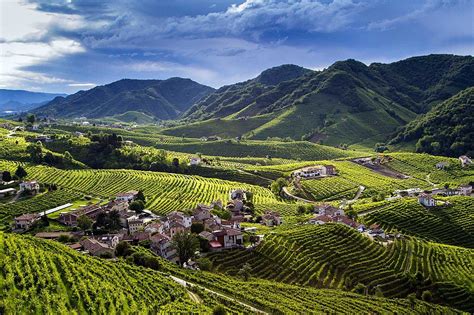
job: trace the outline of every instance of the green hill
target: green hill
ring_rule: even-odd
[[[472,250],[468,249],[424,242],[414,239],[397,240],[390,246],[379,245],[355,230],[340,224],[326,224],[321,226],[305,225],[280,230],[266,235],[264,240],[255,250],[236,250],[230,253],[217,253],[210,256],[218,271],[231,275],[235,274],[245,262],[252,266],[252,276],[313,287],[351,290],[359,283],[364,284],[371,295],[379,289],[385,297],[403,297],[413,292],[431,290],[435,302],[450,305],[469,312],[474,311],[474,299],[472,267],[474,256]]]
[[[66,97],[58,97],[49,103],[34,110],[35,114],[70,118],[79,117],[98,118],[120,114],[130,111],[139,111],[160,119],[175,119],[203,97],[215,90],[188,79],[178,78],[171,78],[166,80],[137,80],[125,79],[84,91],[80,91]]]
[[[342,143],[355,144],[362,142],[369,145],[379,141],[383,141],[400,127],[413,120],[417,114],[426,112],[434,105],[452,96],[461,90],[474,85],[474,58],[450,55],[431,55],[416,57],[389,64],[374,63],[369,66],[354,60],[349,60],[337,62],[323,71],[307,71],[288,81],[289,76],[283,76],[282,81],[274,81],[275,85],[262,84],[258,78],[222,88],[209,95],[194,106],[184,115],[185,121],[208,120],[198,125],[185,125],[162,131],[169,135],[210,135],[220,132],[219,128],[211,129],[215,118],[225,119],[229,125],[240,124],[236,119],[245,119],[266,115],[272,119],[268,121],[262,119],[253,122],[260,124],[251,130],[248,126],[240,129],[238,136],[244,135],[254,139],[264,139],[271,137],[303,139],[335,145]],[[193,132],[188,132],[188,128],[192,128]]]
[[[463,154],[474,155],[474,86],[464,90],[440,104],[434,107],[427,113],[411,122],[392,139],[391,144],[402,144],[406,142],[416,142],[416,151],[456,157]]]

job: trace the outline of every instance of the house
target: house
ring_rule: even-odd
[[[26,182],[21,182],[19,185],[20,189],[20,193],[24,192],[25,191],[33,194],[37,194],[39,192],[40,188],[39,183],[36,181],[24,181]]]
[[[60,222],[66,225],[71,226],[77,226],[78,221],[77,223],[79,217],[83,215],[84,215],[95,221],[98,215],[104,211],[104,210],[99,204],[95,204],[93,205],[85,206],[73,211],[69,212],[65,212],[61,213],[58,219],[59,221]]]
[[[164,234],[162,234],[158,233],[151,236],[150,239],[151,243],[150,248],[153,252],[162,257],[169,260],[177,263],[179,261],[176,250],[171,246],[171,238]]]
[[[125,201],[130,202],[136,199],[138,195],[139,192],[137,191],[127,191],[129,192],[121,193],[117,194],[115,200],[120,201]]]
[[[326,215],[331,217],[338,216],[343,216],[344,214],[344,210],[340,209],[330,205],[331,204],[322,204],[317,206],[316,205],[316,210],[319,215]]]
[[[127,201],[119,200],[115,200],[111,201],[104,207],[106,212],[116,211],[120,213],[125,212],[127,212],[129,208],[129,205]]]
[[[432,194],[423,193],[418,196],[418,202],[423,205],[427,207],[432,207],[437,205],[436,200],[430,195]]]
[[[336,170],[334,166],[332,165],[323,165],[321,168],[321,175],[325,175],[327,176],[332,175],[336,175]]]
[[[471,185],[465,184],[467,185],[461,185],[458,190],[460,195],[469,196],[472,194],[472,190],[473,190]]]
[[[243,209],[243,205],[244,207],[243,201],[240,199],[235,199],[230,201],[229,201],[226,206],[226,209],[232,212],[232,213],[236,213],[239,214]]]
[[[310,224],[320,225],[328,223],[333,222],[333,221],[332,217],[325,215],[319,215],[315,217],[310,219],[308,222]]]
[[[15,229],[22,230],[27,230],[31,228],[33,224],[39,220],[40,220],[41,216],[39,214],[35,213],[27,213],[29,214],[24,214],[20,216],[14,218]]]
[[[172,221],[168,226],[168,227],[167,231],[170,237],[173,238],[175,234],[186,231],[188,229],[181,223],[176,221]]]
[[[306,178],[310,178],[317,177],[321,175],[321,167],[317,166],[318,167],[307,167],[297,170],[293,172],[293,176],[297,177]]]
[[[448,167],[449,167],[449,163],[444,161],[436,163],[435,167],[439,170],[443,170]]]
[[[264,215],[262,217],[262,224],[263,224],[270,227],[279,225],[282,223],[280,215],[278,212],[270,211],[265,211]]]
[[[182,213],[183,212],[174,211],[167,215],[165,219],[165,226],[166,228],[170,228],[169,226],[174,222],[179,223],[185,227],[186,228],[187,228],[191,227],[192,223],[192,217],[187,216]]]
[[[101,243],[106,245],[113,249],[115,249],[115,248],[122,238],[122,235],[118,234],[106,234],[108,235],[104,235],[96,236],[95,239]]]
[[[461,161],[461,166],[464,167],[469,165],[472,164],[472,160],[467,156],[465,155],[463,155],[459,157],[460,163]]]
[[[74,134],[76,137],[83,137],[84,135],[84,133],[77,131],[75,131]]]
[[[0,190],[0,198],[3,198],[9,196],[14,195],[16,194],[16,190],[13,188],[8,188]]]
[[[246,192],[244,190],[240,189],[235,189],[230,192],[230,199],[233,200],[246,200]]]
[[[197,157],[192,157],[191,159],[190,157],[190,162],[189,164],[193,166],[196,166],[200,164],[201,163],[201,159]]]
[[[199,236],[209,241],[211,241],[215,240],[215,236],[210,232],[206,231],[201,231],[203,232],[199,233]]]
[[[159,233],[161,233],[160,234],[164,232],[164,227],[162,223],[158,222],[153,222],[145,226],[144,231],[152,234]]]
[[[352,228],[358,228],[360,224],[358,223],[346,216],[340,216],[336,217],[336,222],[341,223],[348,226]]]
[[[243,245],[243,238],[242,233],[239,229],[229,228],[223,228],[225,229],[215,231],[212,233],[214,236],[216,240],[221,246],[223,248],[232,248],[239,247]],[[210,241],[211,249],[213,248],[211,244],[214,241]]]
[[[36,136],[33,140],[35,142],[39,142],[37,141],[44,143],[50,142],[54,141],[49,137],[51,136],[45,135],[40,135]]]
[[[114,254],[114,249],[110,247],[110,246],[92,238],[85,238],[79,242],[83,249],[88,252],[92,255],[95,256],[106,256],[104,255],[113,256]]]
[[[198,221],[202,221],[207,220],[211,218],[211,208],[201,204],[199,204],[193,212],[193,220]]]
[[[128,230],[130,234],[133,234],[144,229],[144,220],[140,219],[136,216],[132,216],[134,217],[130,217],[127,221]]]

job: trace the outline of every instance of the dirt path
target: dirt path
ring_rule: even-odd
[[[201,285],[194,284],[177,277],[170,275],[170,278],[175,281],[181,285],[185,287],[194,287],[192,286],[198,287],[206,291],[219,296],[237,303],[247,308],[253,312],[260,314],[270,314],[262,310],[256,308],[250,305],[240,301],[236,299],[223,294],[209,289]],[[192,297],[190,298],[194,300]],[[199,300],[200,302],[200,298],[198,298]]]
[[[289,192],[289,191],[287,187],[283,187],[282,190],[286,196],[287,195],[289,197],[294,199],[300,201],[307,203],[315,204],[316,202],[296,196]]]
[[[201,304],[202,302],[201,298],[196,294],[194,292],[188,291],[187,292],[188,294],[191,299],[192,300],[197,304]]]

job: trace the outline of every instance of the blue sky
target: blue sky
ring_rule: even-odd
[[[323,69],[338,60],[353,58],[369,64],[373,62],[390,62],[411,56],[438,53],[472,55],[474,51],[474,0],[265,0],[81,0],[1,0],[0,5],[0,88],[19,88],[39,91],[71,93],[124,78],[163,79],[174,76],[187,77],[204,84],[216,87],[252,78],[265,69],[282,64],[291,63],[314,69]]]

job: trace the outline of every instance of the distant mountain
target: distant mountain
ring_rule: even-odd
[[[0,112],[9,111],[25,111],[42,105],[58,96],[66,96],[66,94],[46,93],[26,91],[27,90],[18,90],[0,89]]]
[[[245,124],[250,128],[231,128],[228,136],[244,136],[255,139],[265,139],[269,137],[290,137],[296,140],[303,139],[333,145],[342,143],[371,145],[375,142],[384,141],[398,128],[416,118],[418,114],[426,113],[435,105],[464,89],[474,85],[474,58],[470,56],[440,55],[415,57],[389,64],[374,63],[369,66],[355,60],[349,60],[337,62],[323,71],[313,71],[290,65],[273,68],[264,72],[255,79],[221,88],[210,94],[195,105],[184,116],[187,125],[172,128],[164,132],[172,135],[197,136],[209,134],[216,119],[225,119],[227,125],[238,125],[237,119],[253,122]],[[188,122],[199,122],[193,125]]]
[[[454,96],[432,108],[429,112],[419,117],[415,120],[411,122],[392,139],[391,144],[401,144],[409,142],[416,142],[416,151],[455,157],[466,154],[474,157],[474,86],[462,91]]]
[[[187,110],[202,98],[213,92],[213,88],[202,85],[189,79],[177,78],[171,78],[166,80],[140,80],[124,79],[105,85],[96,87],[86,91],[80,91],[67,97],[58,97],[47,104],[33,111],[38,114],[60,117],[75,117],[84,116],[90,118],[98,118],[117,115],[132,111],[140,112],[161,119],[174,119]]]

